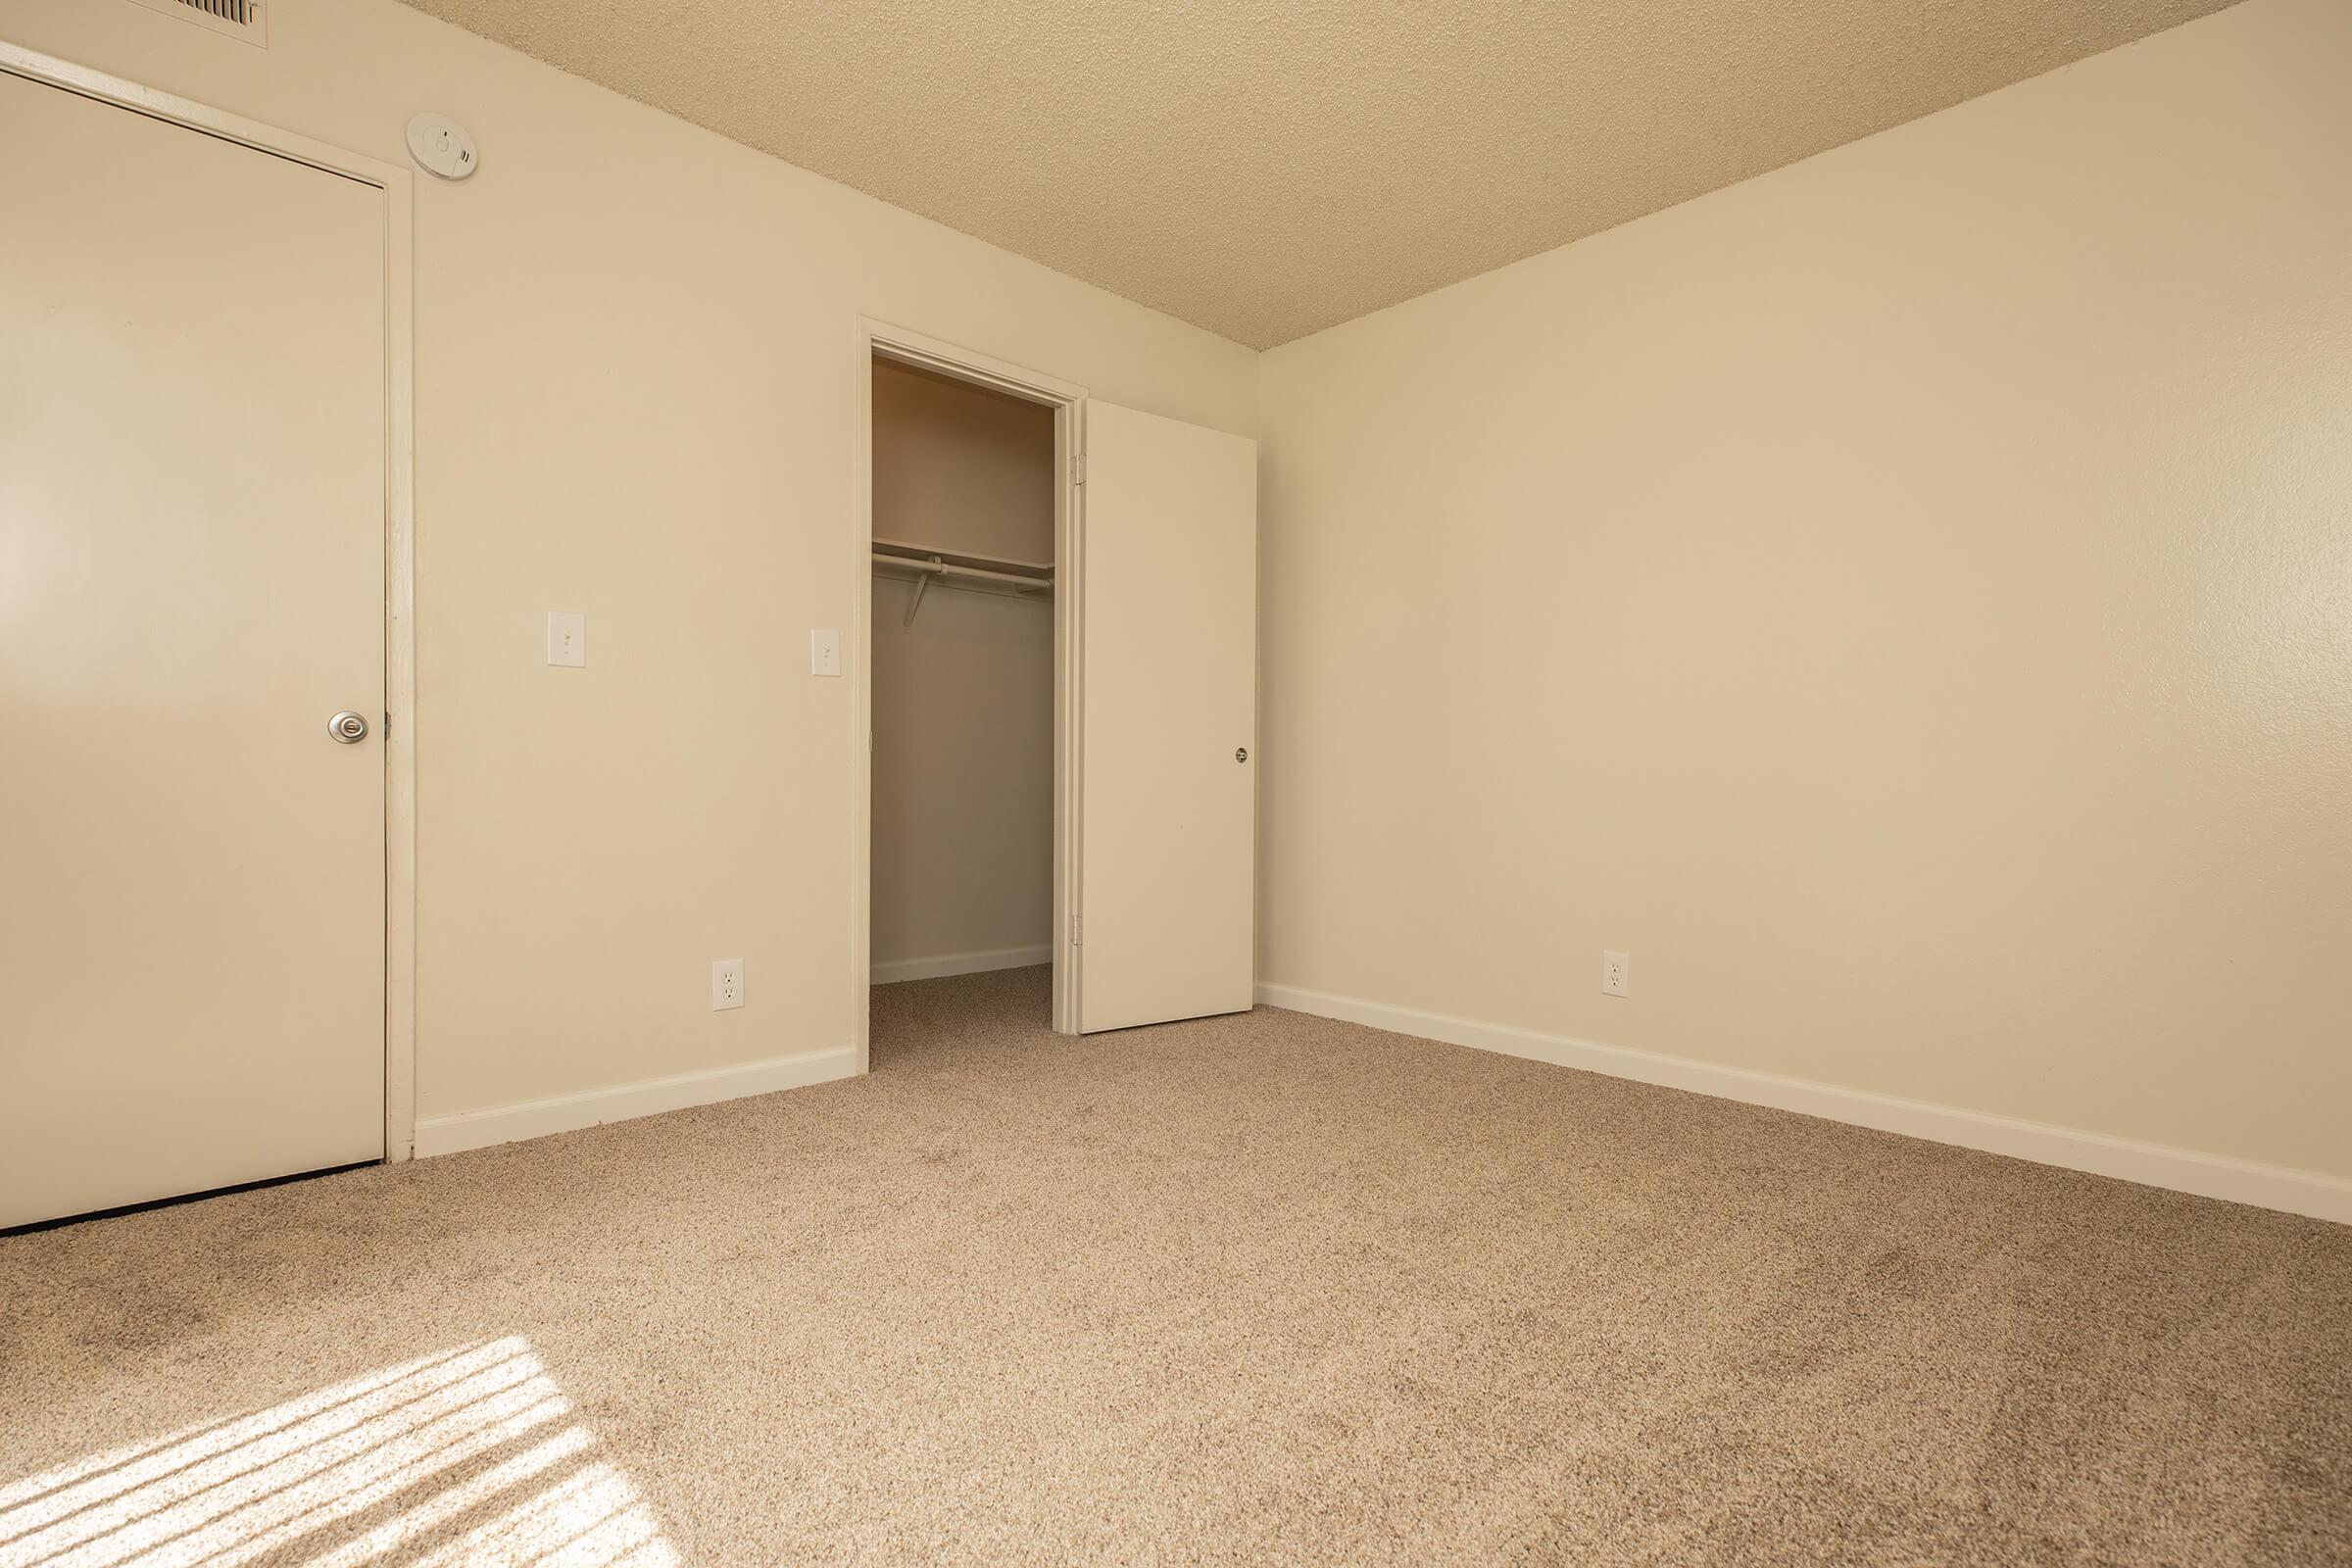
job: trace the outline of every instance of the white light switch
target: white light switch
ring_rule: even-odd
[[[558,612],[550,611],[547,619],[547,662],[551,665],[579,667],[585,664],[584,616],[582,612]]]
[[[841,659],[839,634],[837,630],[819,629],[811,631],[810,658],[810,669],[813,676],[838,677],[841,673]]]

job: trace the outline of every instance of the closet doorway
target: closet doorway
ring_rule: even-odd
[[[850,654],[862,735],[856,930],[860,987],[1016,971],[970,994],[1038,999],[1035,1023],[1068,1035],[1247,1009],[1253,1004],[1255,442],[1089,398],[1083,388],[869,320],[860,332],[864,426],[858,550],[872,584]]]
[[[1044,1025],[1076,1032],[1076,962],[1065,956],[1077,857],[1065,845],[1076,789],[1060,683],[1075,676],[1077,591],[1060,572],[1075,545],[1083,389],[870,321],[861,336],[865,374],[865,499],[859,543],[872,580],[858,669],[865,678],[859,708],[867,737],[859,934],[866,938],[860,981],[887,985],[1006,970],[1050,969]]]
[[[1023,397],[877,354],[871,366],[872,468],[870,975],[876,985],[1051,964],[1054,958],[1055,408]]]

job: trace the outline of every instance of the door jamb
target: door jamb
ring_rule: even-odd
[[[416,1115],[416,682],[414,541],[413,177],[409,170],[0,40],[0,71],[373,186],[384,198],[383,514],[385,623],[385,710],[382,734],[385,774],[384,1159],[392,1163],[413,1157]]]
[[[1079,911],[1083,662],[1083,514],[1086,388],[862,315],[858,321],[856,485],[852,553],[858,587],[849,658],[852,675],[853,834],[852,950],[858,1071],[869,1069],[869,1047],[872,708],[871,659],[872,447],[872,359],[876,356],[1046,405],[1054,412],[1056,472],[1054,563],[1054,978],[1052,1026],[1057,1033],[1077,1033],[1081,948],[1074,939]]]

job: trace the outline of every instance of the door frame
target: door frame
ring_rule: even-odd
[[[872,711],[872,361],[875,356],[1024,399],[1054,410],[1056,469],[1054,578],[1054,756],[1052,1028],[1066,1035],[1077,1033],[1081,951],[1078,936],[1080,871],[1082,671],[1085,387],[861,315],[858,320],[856,493],[851,543],[858,591],[851,634],[853,882],[851,905],[854,1004],[858,1072],[869,1070]]]
[[[384,203],[383,504],[385,704],[382,726],[384,772],[384,1159],[406,1161],[414,1152],[416,1090],[416,702],[414,528],[413,253],[413,177],[409,170],[0,40],[0,71],[351,179],[378,190]]]

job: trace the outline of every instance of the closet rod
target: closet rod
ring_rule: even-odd
[[[1016,596],[1052,592],[1052,576],[1025,575],[943,562],[937,555],[921,560],[875,550],[871,555],[873,567],[901,567],[915,573],[913,592],[902,623],[910,626],[919,611],[928,588],[936,580],[954,588],[971,583],[973,591],[981,591],[981,584],[1007,585]]]
[[[1045,590],[1053,586],[1052,576],[1031,576],[943,562],[936,558],[925,560],[874,552],[872,558],[874,565],[896,567],[935,576],[953,576],[1009,584],[1028,589]]]

